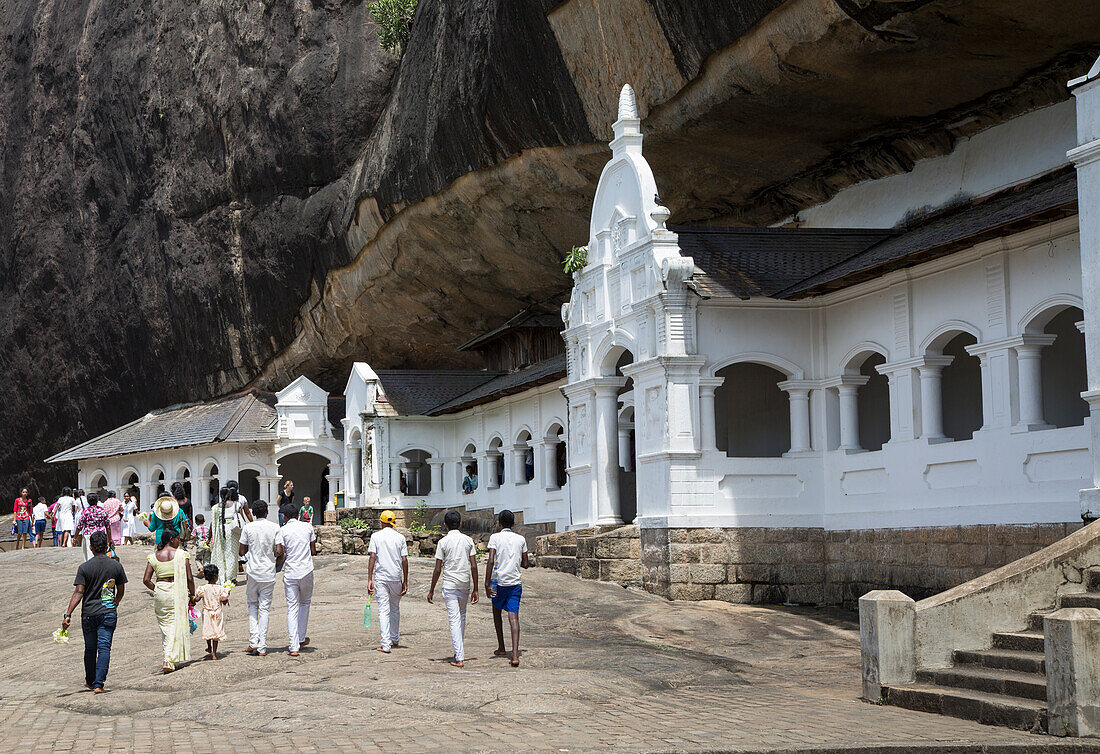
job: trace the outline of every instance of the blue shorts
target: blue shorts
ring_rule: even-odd
[[[495,595],[492,599],[492,604],[493,608],[512,613],[518,613],[519,609],[522,591],[522,584],[507,586],[497,585],[495,589]]]
[[[39,520],[34,522],[34,530],[35,534],[44,534],[46,526],[46,520]]]
[[[29,534],[31,530],[31,521],[30,519],[15,521],[16,534]]]

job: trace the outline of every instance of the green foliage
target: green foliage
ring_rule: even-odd
[[[422,500],[417,503],[416,512],[414,516],[409,528],[411,532],[418,533],[436,533],[441,531],[440,527],[428,525],[428,506],[426,501]]]
[[[385,49],[400,56],[404,51],[410,37],[412,24],[419,0],[375,0],[367,4],[367,9],[378,26],[378,37],[380,45]]]
[[[582,246],[573,246],[571,250],[566,255],[563,261],[563,270],[570,274],[578,271],[584,268],[587,263],[588,245]]]
[[[349,516],[339,519],[338,524],[342,529],[349,530],[359,530],[372,528],[368,522],[359,518]]]

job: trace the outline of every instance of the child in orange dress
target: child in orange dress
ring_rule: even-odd
[[[208,564],[203,567],[203,576],[208,583],[195,589],[195,603],[202,602],[203,625],[203,637],[207,642],[207,652],[215,660],[219,659],[216,654],[219,641],[226,638],[222,605],[228,603],[229,595],[229,590],[218,582],[219,571],[216,565]]]

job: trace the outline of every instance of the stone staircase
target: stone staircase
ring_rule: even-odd
[[[584,579],[612,582],[624,586],[641,586],[641,541],[637,525],[627,525],[598,527],[574,530],[537,537],[535,550],[537,566],[572,574]]]
[[[1032,732],[1046,732],[1048,728],[1047,681],[1044,635],[1044,619],[1052,610],[1029,613],[1024,631],[993,632],[990,649],[977,650],[955,650],[952,654],[953,665],[938,669],[916,669],[914,683],[882,686],[882,702],[919,711],[932,712]],[[1089,568],[1082,573],[1086,592],[1061,595],[1057,600],[1057,608],[1085,607],[1100,608],[1100,570]]]

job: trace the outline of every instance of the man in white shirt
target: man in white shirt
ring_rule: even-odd
[[[382,529],[372,534],[369,544],[368,579],[368,591],[375,597],[378,613],[381,641],[378,651],[389,653],[392,647],[399,647],[400,598],[407,593],[408,575],[408,556],[406,540],[394,527],[397,518],[392,510],[385,510],[380,517]]]
[[[243,527],[240,540],[239,554],[247,560],[247,580],[246,599],[249,615],[249,644],[248,653],[266,657],[266,641],[270,609],[276,577],[275,541],[281,529],[276,523],[267,519],[269,505],[261,499],[251,504],[254,519]],[[305,607],[308,613],[308,600]]]
[[[522,590],[520,569],[529,567],[528,549],[525,538],[511,531],[514,521],[513,512],[503,509],[497,516],[501,531],[491,536],[488,545],[488,558],[485,575],[487,596],[492,600],[494,623],[498,640],[498,649],[493,653],[497,656],[506,656],[501,612],[507,612],[511,631],[512,647],[510,662],[511,667],[519,667],[519,607]]]
[[[448,532],[437,544],[435,567],[427,600],[432,604],[436,585],[442,573],[443,580],[442,592],[448,615],[454,655],[451,665],[460,668],[464,666],[464,636],[467,602],[477,603],[478,597],[476,550],[472,539],[459,531],[461,517],[458,511],[448,511],[443,519]]]
[[[277,559],[283,563],[284,589],[287,605],[289,642],[288,655],[298,657],[300,648],[309,644],[309,639],[306,635],[311,599],[314,585],[314,569],[312,556],[316,554],[316,536],[312,525],[295,519],[292,511],[282,510],[286,523],[280,528],[275,540],[275,551]]]

